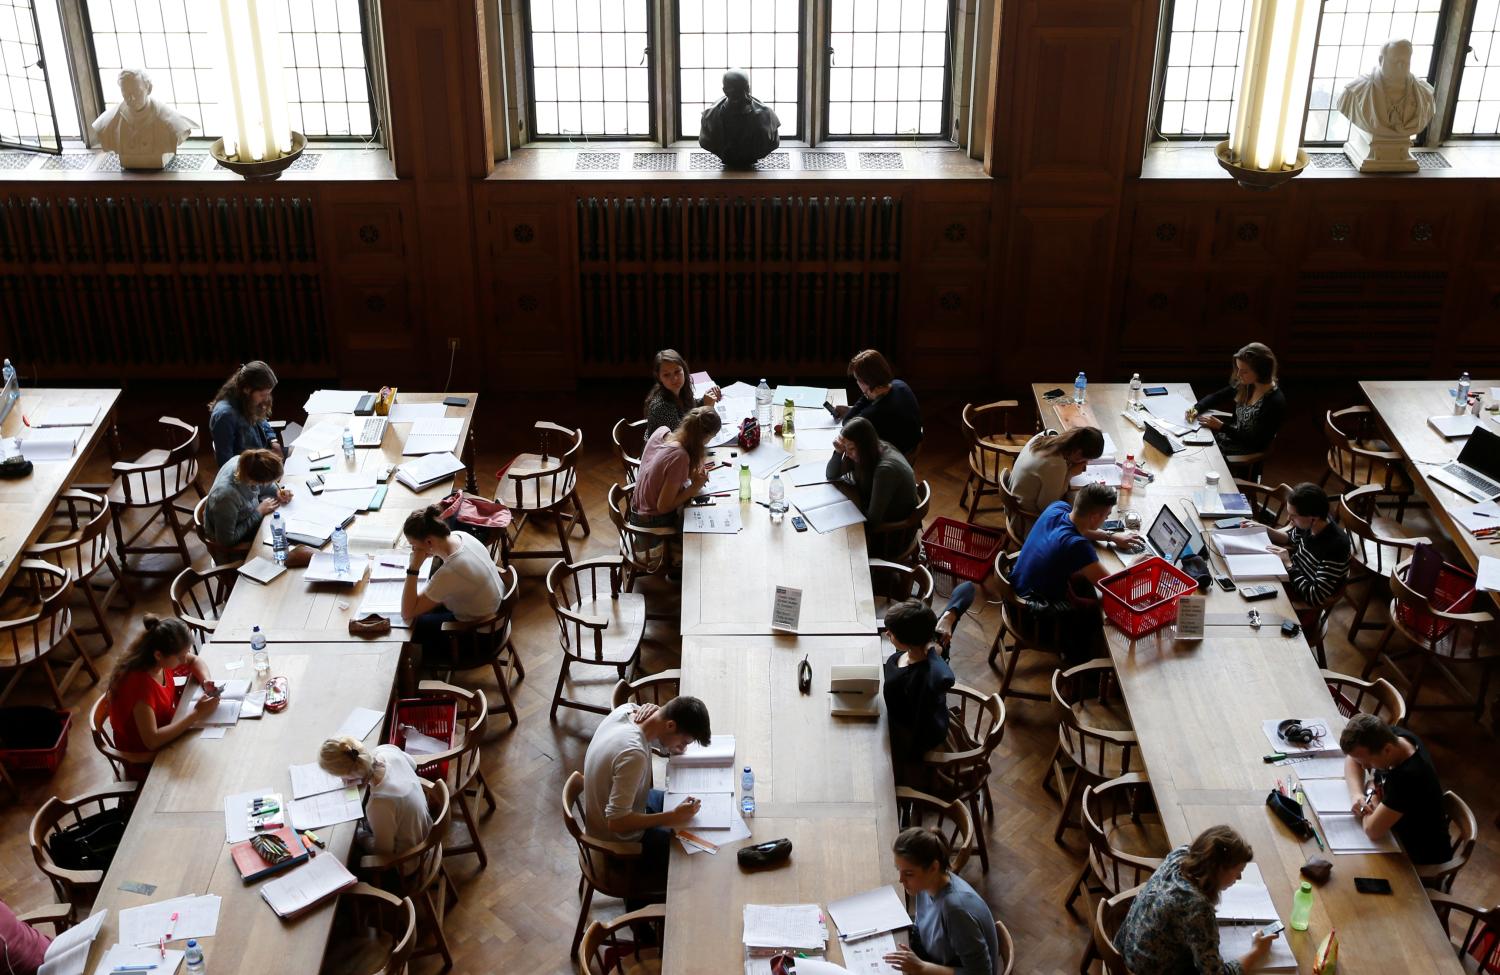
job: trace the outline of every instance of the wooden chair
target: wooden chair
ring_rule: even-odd
[[[16,915],[18,920],[34,928],[44,924],[51,924],[54,929],[53,938],[70,928],[72,924],[70,917],[71,910],[69,904],[55,903]]]
[[[1060,844],[1065,830],[1082,825],[1081,806],[1084,789],[1144,769],[1136,739],[1111,660],[1093,660],[1052,675],[1052,698],[1063,714],[1058,729],[1058,743],[1042,787],[1062,799],[1062,804],[1053,839]]]
[[[1485,909],[1469,905],[1445,893],[1429,890],[1428,896],[1461,965],[1463,971],[1472,973],[1480,971],[1471,952],[1477,944],[1489,944],[1493,950],[1496,942],[1488,939],[1500,939],[1500,906]]]
[[[616,483],[610,486],[607,497],[610,519],[620,539],[620,553],[625,562],[626,571],[624,590],[633,593],[637,581],[643,577],[665,578],[672,567],[672,553],[679,535],[678,529],[670,527],[647,527],[631,524],[628,517],[635,488],[633,482],[622,486]],[[648,610],[647,619],[677,621],[680,617],[680,586],[672,582],[662,595],[666,601],[654,611]]]
[[[661,968],[661,953],[665,938],[666,911],[664,905],[654,904],[604,922],[595,921],[590,923],[577,948],[575,960],[580,975],[659,975]]]
[[[176,502],[191,489],[201,500],[206,496],[198,479],[198,450],[199,428],[172,417],[164,416],[159,419],[164,437],[170,444],[168,448],[151,450],[130,462],[117,462],[112,467],[114,479],[106,495],[112,509],[120,562],[124,571],[146,576],[169,576],[175,573],[171,570],[131,568],[129,557],[159,554],[177,554],[186,566],[192,566],[185,528],[178,520]],[[160,518],[172,535],[173,544],[137,544]],[[151,512],[133,535],[125,539],[124,514],[132,509]]]
[[[1325,413],[1323,428],[1328,448],[1326,458],[1327,466],[1318,484],[1325,487],[1331,479],[1340,494],[1359,488],[1374,487],[1376,495],[1396,502],[1397,520],[1401,519],[1416,488],[1405,468],[1406,457],[1382,439],[1377,414],[1371,406],[1358,405]]]
[[[974,522],[984,496],[1000,496],[1000,478],[1009,470],[1030,437],[1017,400],[1004,400],[977,406],[971,403],[965,405],[962,412],[962,421],[968,452],[969,471],[959,505],[966,510],[966,521]]]
[[[464,830],[460,832],[458,819],[451,819],[447,833],[443,838],[443,856],[449,858],[473,854],[478,858],[480,869],[487,868],[488,859],[470,797],[484,799],[490,812],[496,809],[496,800],[487,783],[482,768],[482,748],[485,738],[489,709],[484,694],[478,690],[469,690],[439,681],[421,681],[415,696],[429,700],[452,701],[455,705],[455,731],[462,727],[462,735],[455,735],[455,744],[446,751],[420,757],[423,770],[447,764],[447,783],[452,804],[456,806]]]
[[[75,629],[79,636],[101,635],[105,649],[113,647],[114,639],[105,612],[117,591],[124,595],[128,606],[134,606],[135,598],[115,557],[110,528],[112,520],[111,508],[103,497],[75,489],[67,489],[57,496],[52,517],[37,541],[27,549],[25,557],[50,563],[68,571],[87,599],[96,623],[93,627]],[[96,585],[93,577],[107,567],[111,580],[107,586]]]
[[[999,975],[1015,975],[1016,953],[1013,939],[1009,931],[1001,921],[996,920],[996,929],[1000,958]]]
[[[1370,681],[1324,669],[1321,674],[1341,714],[1347,718],[1359,713],[1373,714],[1392,726],[1404,725],[1407,713],[1405,701],[1393,685],[1383,678]]]
[[[926,566],[919,564],[909,566],[878,559],[870,559],[868,563],[876,609],[878,629],[884,629],[884,612],[888,607],[910,599],[917,599],[930,607],[935,589],[935,581],[931,572]]]
[[[1115,944],[1119,929],[1142,887],[1136,887],[1099,901],[1093,916],[1092,944],[1101,962],[1103,975],[1132,975]]]
[[[62,867],[53,860],[50,845],[52,835],[86,818],[113,809],[121,809],[128,820],[138,795],[139,785],[133,782],[117,782],[86,794],[66,799],[52,796],[39,808],[30,821],[28,836],[32,854],[37,867],[50,881],[58,900],[69,904],[68,922],[75,923],[88,916],[90,908],[101,887],[108,864],[103,864],[98,869],[76,870]]]
[[[637,478],[640,464],[640,459],[644,444],[651,431],[647,429],[647,422],[644,418],[632,421],[623,418],[616,421],[611,432],[612,443],[615,455],[620,462],[625,485],[632,485]]]
[[[43,561],[28,559],[22,561],[7,596],[7,601],[27,615],[0,621],[0,679],[10,675],[0,693],[0,702],[6,700],[25,674],[32,669],[40,669],[47,681],[51,697],[58,708],[64,708],[63,696],[81,668],[97,686],[99,673],[77,638],[70,601],[74,582],[69,571]],[[59,664],[55,672],[53,654],[66,643],[75,655],[71,662]]]
[[[955,684],[947,693],[950,716],[948,737],[941,748],[929,751],[921,756],[932,795],[945,802],[963,802],[972,816],[983,873],[988,871],[987,831],[981,826],[985,820],[993,821],[994,807],[988,784],[991,756],[1004,736],[1006,711],[999,693],[987,695],[964,684]]]
[[[1081,893],[1096,892],[1107,898],[1146,882],[1172,848],[1161,819],[1149,781],[1143,773],[1131,773],[1100,785],[1085,787],[1081,805],[1085,833],[1089,845],[1085,864],[1065,903],[1065,909],[1072,915],[1074,901]],[[1092,961],[1098,958],[1097,949],[1091,939],[1086,945],[1079,972],[1088,975]]]
[[[514,567],[501,566],[499,570],[502,588],[501,604],[491,616],[479,621],[450,621],[443,624],[442,631],[448,636],[447,655],[423,662],[423,668],[441,674],[444,680],[450,680],[454,674],[488,667],[493,672],[500,694],[499,703],[486,703],[488,714],[508,713],[511,729],[518,725],[518,713],[511,691],[512,683],[519,684],[525,677],[524,665],[513,640],[513,616],[518,603],[519,575]]]
[[[254,536],[249,540],[233,546],[224,545],[211,538],[205,528],[206,497],[197,503],[192,510],[191,520],[195,535],[208,552],[214,565],[242,562],[247,559],[258,539]],[[232,459],[231,463],[238,462]]]
[[[1262,451],[1239,454],[1225,454],[1224,459],[1232,475],[1238,480],[1242,479],[1249,482],[1258,483],[1263,475],[1264,464],[1274,450],[1275,437]]]
[[[950,853],[950,870],[959,874],[978,845],[973,818],[962,800],[943,800],[906,786],[897,786],[896,791],[898,819],[901,828],[925,827],[940,833],[947,842]]]
[[[417,936],[415,903],[408,897],[398,897],[366,883],[358,883],[340,895],[338,921],[318,975],[405,975]]]
[[[1343,582],[1326,598],[1316,603],[1306,603],[1294,597],[1292,603],[1307,642],[1320,668],[1327,668],[1326,643],[1327,630],[1331,622],[1333,610],[1346,598],[1348,582],[1346,577]]]
[[[611,710],[627,703],[663,705],[680,694],[681,671],[677,669],[670,669],[631,681],[620,680],[616,685],[612,695]]]
[[[1351,567],[1347,586],[1352,587],[1363,584],[1363,594],[1358,600],[1348,634],[1349,642],[1354,643],[1360,630],[1381,628],[1381,624],[1365,622],[1365,616],[1373,599],[1379,593],[1386,599],[1387,581],[1395,567],[1410,556],[1418,544],[1431,543],[1427,537],[1407,537],[1394,522],[1377,516],[1376,503],[1383,489],[1377,485],[1366,485],[1347,492],[1338,499],[1335,518],[1348,535],[1351,545]]]
[[[1235,489],[1244,495],[1251,508],[1250,520],[1272,528],[1283,529],[1289,524],[1292,487],[1284,482],[1273,487],[1252,481],[1236,479],[1234,483]]]
[[[552,422],[538,421],[534,427],[538,440],[538,452],[518,454],[504,471],[497,485],[495,500],[507,505],[513,513],[512,530],[508,543],[509,558],[560,558],[572,562],[569,540],[575,522],[587,537],[589,533],[587,517],[577,493],[577,463],[583,440],[582,430],[570,430]],[[538,517],[553,519],[560,548],[554,550],[517,550],[517,545],[527,525]]]
[[[551,705],[551,717],[554,722],[559,706],[605,714],[610,710],[601,706],[563,698],[564,687],[574,663],[615,668],[620,679],[628,680],[638,662],[646,619],[644,596],[623,591],[624,559],[618,556],[587,560],[573,565],[561,560],[552,565],[546,576],[548,598],[558,624],[563,660]]]
[[[1382,663],[1404,678],[1397,661],[1414,655],[1420,658],[1406,695],[1408,713],[1420,710],[1471,711],[1476,721],[1481,718],[1494,665],[1500,658],[1491,640],[1495,617],[1489,612],[1449,613],[1434,607],[1429,599],[1410,588],[1405,581],[1411,560],[1397,566],[1389,577],[1392,594],[1390,617],[1374,657],[1361,672],[1364,680]],[[1418,704],[1420,692],[1432,671],[1446,679],[1463,704]],[[1453,674],[1452,666],[1475,666],[1481,671],[1477,691]],[[1398,635],[1412,645],[1412,649],[1397,653],[1389,652],[1390,642]],[[1407,620],[1427,620],[1427,625],[1415,625]]]
[[[1006,544],[1005,551],[1018,551],[1023,544],[1031,528],[1040,516],[1041,510],[1029,505],[1013,493],[1010,485],[1011,469],[1002,471],[998,484],[998,490],[1005,507]]]
[[[1477,845],[1477,820],[1471,808],[1455,792],[1448,790],[1442,796],[1444,809],[1449,818],[1449,829],[1452,853],[1448,860],[1440,864],[1418,865],[1414,868],[1425,887],[1447,894],[1451,892],[1454,881],[1459,873],[1472,857]]]
[[[562,799],[562,814],[565,828],[576,844],[580,874],[579,892],[581,904],[570,952],[577,955],[595,892],[612,897],[648,900],[665,900],[667,876],[650,873],[641,865],[642,845],[638,842],[607,841],[587,835],[584,829],[585,818],[582,802],[584,780],[581,772],[573,771],[565,782]]]
[[[109,721],[109,695],[100,695],[89,712],[89,723],[91,738],[96,749],[106,759],[117,782],[133,781],[130,771],[131,765],[150,765],[156,755],[151,752],[130,752],[119,749],[115,742],[113,729]]]
[[[924,480],[917,485],[917,504],[911,514],[898,521],[887,522],[877,525],[866,523],[865,527],[868,551],[873,556],[902,564],[911,563],[918,559],[921,547],[921,529],[931,507],[931,490],[928,482]]]
[[[1002,698],[1018,698],[1026,700],[1050,700],[1051,692],[1020,689],[1013,685],[1015,671],[1022,653],[1027,651],[1045,654],[1060,662],[1063,658],[1062,648],[1057,645],[1057,634],[1048,633],[1029,621],[1025,601],[1010,583],[1010,575],[1016,560],[1016,554],[1002,551],[996,554],[993,578],[995,590],[999,593],[1000,621],[988,657],[989,667],[1001,671],[1000,694]],[[1005,658],[1003,671],[995,663],[1003,654]]]
[[[443,927],[447,908],[459,898],[444,865],[443,839],[448,833],[451,815],[450,795],[445,782],[424,781],[423,785],[433,817],[428,836],[411,848],[386,854],[374,854],[361,856],[356,871],[366,879],[379,878],[374,885],[397,897],[411,900],[420,919],[424,933],[430,933],[432,940],[426,945],[414,941],[409,959],[438,954],[444,962],[441,972],[452,969],[453,961]]]
[[[239,577],[238,569],[242,563],[230,563],[202,571],[190,566],[178,573],[169,586],[169,594],[175,615],[193,631],[199,648],[211,640],[231,592]]]

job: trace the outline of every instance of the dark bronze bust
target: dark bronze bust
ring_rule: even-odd
[[[728,168],[752,168],[756,162],[778,148],[780,121],[773,110],[752,96],[748,77],[744,72],[731,69],[723,75],[723,97],[701,114],[699,142],[701,147],[719,157]]]

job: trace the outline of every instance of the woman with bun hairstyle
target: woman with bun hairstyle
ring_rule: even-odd
[[[722,423],[713,406],[701,406],[690,410],[676,428],[658,427],[649,437],[643,449],[629,516],[631,523],[643,527],[678,527],[680,511],[708,481],[708,474],[704,463],[708,441],[719,432]]]
[[[180,619],[146,614],[143,620],[144,633],[124,652],[108,678],[105,691],[109,704],[109,720],[118,750],[141,755],[156,752],[182,735],[217,707],[218,689],[212,680],[207,666],[195,653],[192,631]],[[197,681],[206,692],[191,709],[177,717],[177,692],[174,679],[179,673]],[[134,781],[144,780],[150,763],[127,763],[126,774]]]
[[[411,513],[404,522],[403,533],[412,550],[402,593],[402,616],[412,622],[413,641],[434,655],[439,655],[445,639],[441,624],[450,621],[474,622],[486,619],[498,610],[504,591],[501,576],[486,546],[467,532],[452,530],[440,516],[441,509],[434,505]],[[419,587],[422,564],[429,558],[436,560],[425,586]]]
[[[432,819],[415,760],[395,744],[383,744],[370,749],[359,740],[344,736],[326,739],[319,750],[319,765],[325,772],[346,779],[355,779],[370,789],[363,822],[357,830],[356,838],[365,850],[374,854],[388,854],[410,849],[424,840],[432,829]]]
[[[914,827],[901,831],[892,848],[901,886],[915,899],[915,919],[909,946],[901,945],[884,960],[905,975],[996,975],[999,957],[999,944],[994,917],[987,904],[967,882],[950,870],[950,852],[944,836],[926,828]]]
[[[226,381],[208,405],[211,411],[209,425],[217,463],[222,467],[232,458],[250,449],[268,449],[284,460],[285,450],[280,439],[268,424],[272,408],[272,392],[277,384],[277,377],[266,362],[255,360],[241,365]]]
[[[653,365],[654,384],[648,393],[645,402],[644,415],[647,422],[646,435],[663,426],[676,430],[686,413],[699,406],[714,406],[722,396],[719,386],[712,386],[700,396],[695,396],[690,370],[683,356],[673,349],[663,349],[656,354]]]
[[[225,547],[234,547],[254,539],[263,518],[292,499],[292,492],[283,488],[277,483],[283,472],[282,460],[276,452],[264,449],[248,449],[221,467],[208,493],[204,510],[203,529],[208,538]]]
[[[1105,445],[1104,436],[1098,428],[1084,425],[1059,434],[1052,431],[1042,431],[1029,440],[1015,460],[1009,476],[1009,489],[1025,505],[1034,511],[1039,512],[1067,496],[1071,478],[1085,472],[1088,462],[1102,456]]]

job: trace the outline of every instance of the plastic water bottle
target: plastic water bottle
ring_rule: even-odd
[[[1308,930],[1313,901],[1311,882],[1303,881],[1294,895],[1292,909],[1289,924],[1292,929],[1298,931],[1304,931]]]
[[[752,499],[751,484],[751,474],[747,463],[741,463],[739,466],[739,500],[746,503]]]
[[[1464,372],[1459,379],[1456,391],[1454,408],[1455,414],[1462,414],[1467,408],[1467,402],[1471,386],[1471,378],[1469,372]]]
[[[783,483],[778,473],[773,475],[769,488],[769,507],[773,523],[779,523],[787,510],[788,506],[785,500],[785,493]]]
[[[272,519],[271,534],[274,561],[278,564],[284,564],[287,558],[288,546],[284,522],[279,511],[273,513]]]
[[[340,526],[335,529],[332,535],[333,552],[335,560],[335,568],[338,575],[347,577],[350,573],[350,564],[347,534],[344,528]]]
[[[1087,380],[1084,372],[1080,371],[1075,380],[1073,402],[1076,404],[1081,405],[1085,403],[1086,399]]]
[[[1142,382],[1139,373],[1134,373],[1129,384],[1129,392],[1128,403],[1131,407],[1135,407],[1140,404],[1142,396]]]
[[[772,393],[766,380],[762,378],[757,386],[756,393],[757,421],[761,427],[769,427],[771,423],[771,413]]]
[[[260,627],[256,625],[252,629],[250,642],[253,668],[258,679],[264,679],[269,670],[269,658],[266,638]]]
[[[1120,488],[1121,492],[1128,492],[1133,489],[1136,470],[1136,462],[1133,454],[1127,454],[1126,458],[1122,466],[1121,486]]]
[[[3,364],[3,382],[10,391],[7,395],[9,402],[14,403],[19,397],[19,384],[18,375],[10,360],[6,357]]]
[[[746,818],[753,817],[755,808],[754,787],[754,777],[750,765],[743,768],[741,784],[741,808],[742,816]]]
[[[185,962],[187,975],[206,975],[207,971],[204,955],[196,940],[188,940],[186,949]]]
[[[351,429],[346,426],[343,431],[342,440],[342,449],[346,461],[352,461],[355,455],[355,444]]]

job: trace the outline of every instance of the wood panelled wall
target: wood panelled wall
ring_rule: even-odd
[[[1270,194],[1249,193],[1226,179],[1162,180],[1140,178],[1159,10],[1156,0],[1004,0],[996,21],[985,179],[881,178],[866,172],[844,179],[520,180],[496,171],[485,84],[483,0],[383,0],[381,17],[389,90],[393,177],[367,180],[295,178],[265,187],[225,181],[130,179],[0,182],[0,326],[7,349],[24,349],[45,377],[221,375],[234,361],[263,354],[289,373],[430,386],[447,375],[450,337],[457,339],[456,388],[568,388],[590,376],[635,374],[654,345],[674,341],[698,364],[738,375],[809,376],[837,372],[847,352],[868,342],[892,347],[902,372],[919,381],[992,386],[1086,368],[1101,379],[1125,375],[1145,362],[1174,362],[1188,373],[1222,369],[1229,348],[1253,336],[1274,344],[1292,376],[1448,373],[1500,364],[1500,184],[1480,178],[1300,179]]]

